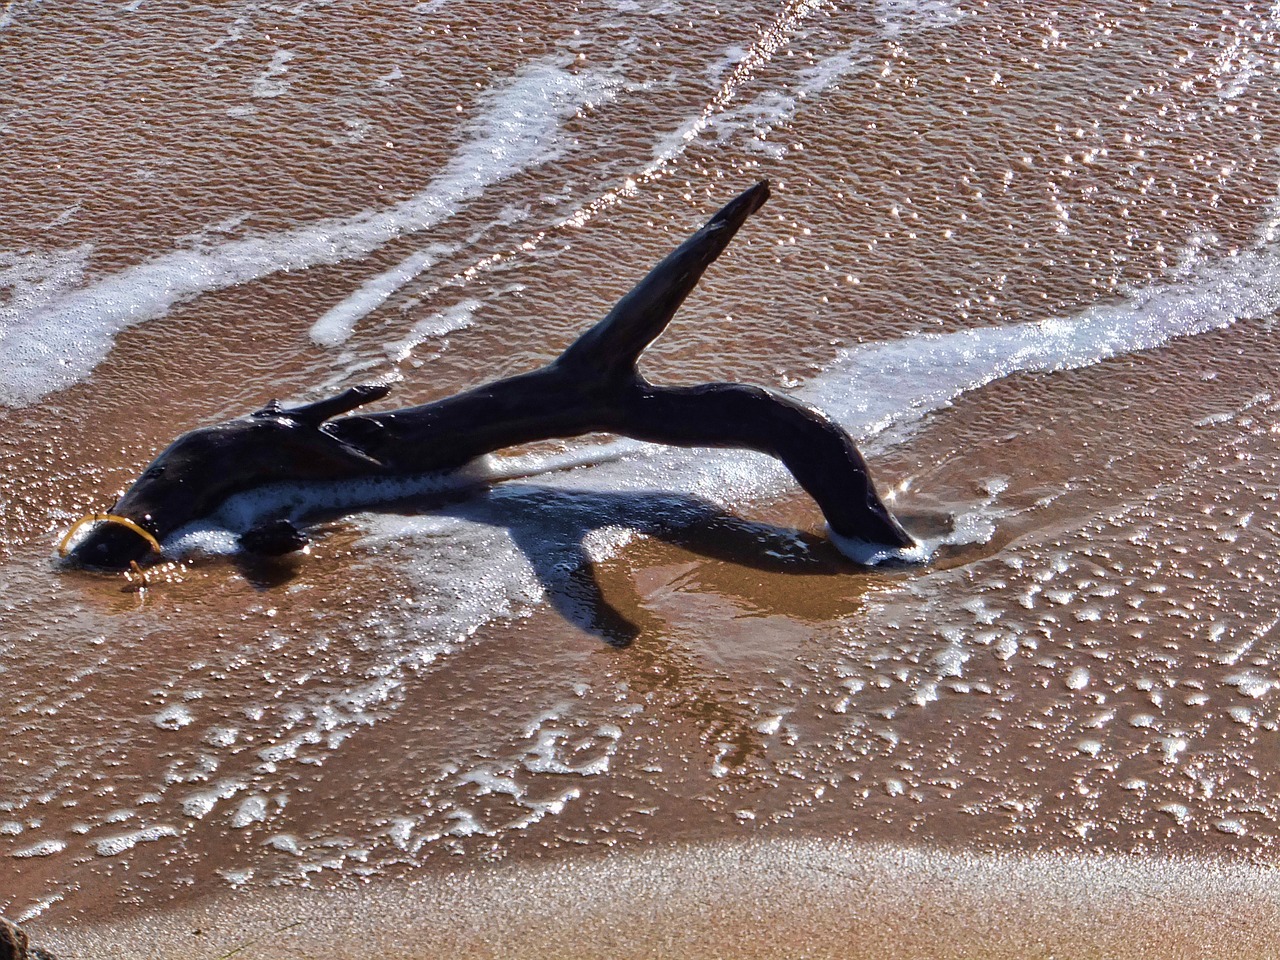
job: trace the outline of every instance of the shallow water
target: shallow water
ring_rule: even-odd
[[[450,866],[797,832],[993,850],[1150,852],[1269,863],[1277,828],[1276,502],[1280,116],[1278,21],[1261,5],[1109,4],[1051,14],[1035,3],[687,4],[224,4],[179,17],[145,1],[123,4],[13,3],[0,16],[0,158],[9,189],[0,193],[0,752],[0,912],[51,926],[239,889],[390,878]],[[255,564],[221,547],[264,502],[241,501],[170,546],[183,558],[154,570],[150,587],[55,567],[52,550],[71,521],[108,504],[162,445],[190,427],[369,380],[394,382],[394,403],[417,403],[549,360],[718,205],[762,176],[775,191],[644,361],[653,380],[747,379],[786,389],[828,411],[861,438],[882,490],[935,551],[928,565],[860,571],[825,540],[820,514],[772,462],[752,455],[663,450],[599,437],[522,452],[489,465],[512,479],[486,488],[426,491],[323,523],[307,556]]]

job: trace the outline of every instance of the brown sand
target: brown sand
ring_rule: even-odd
[[[23,109],[4,116],[3,249],[34,276],[66,269],[71,287],[118,279],[127,303],[153,289],[128,270],[179,251],[263,237],[270,256],[319,224],[378,215],[435,184],[455,157],[482,157],[471,126],[523,70],[564,83],[575,71],[618,68],[633,85],[562,120],[564,157],[518,169],[429,232],[400,235],[369,255],[202,287],[119,335],[91,377],[0,413],[0,907],[68,956],[800,956],[1268,956],[1276,918],[1268,868],[1280,837],[1276,624],[1277,444],[1274,198],[1280,160],[1280,37],[1270,11],[1209,4],[976,5],[951,19],[926,2],[895,26],[870,4],[732,3],[690,14],[493,2],[405,16],[404,4],[220,8],[205,19],[99,4],[78,15],[30,2],[0,36]],[[640,529],[672,505],[659,497],[603,497],[584,519],[565,492],[417,506],[325,526],[311,555],[277,569],[215,559],[170,568],[144,596],[105,579],[52,571],[48,555],[62,528],[134,476],[155,448],[188,427],[369,376],[403,375],[396,402],[419,402],[547,359],[725,196],[766,175],[778,191],[645,363],[663,381],[745,378],[788,388],[818,380],[841,348],[920,333],[1011,328],[1113,308],[1125,329],[1246,290],[1230,328],[1050,375],[1014,374],[932,407],[925,421],[867,449],[906,513],[985,517],[995,533],[917,570],[863,574],[842,567],[799,491],[743,499],[709,521],[573,566],[573,547],[612,525]],[[454,246],[332,349],[309,339],[309,325],[380,272],[437,242]],[[473,327],[389,356],[411,325],[477,299]],[[612,611],[639,629],[631,648],[613,650],[597,627]],[[669,146],[671,162],[652,180],[638,171]],[[687,142],[676,135],[698,118],[718,121]],[[894,412],[904,415],[916,395],[905,376]],[[511,548],[506,531],[545,535]],[[851,376],[839,401],[869,392]],[[840,75],[818,90],[815,66]]]
[[[840,841],[777,840],[731,843],[487,869],[463,868],[446,876],[393,885],[377,884],[347,890],[228,894],[134,922],[32,931],[66,957],[102,960],[195,960],[235,956],[248,960],[482,958],[762,958],[967,958],[977,960],[1048,958],[1164,958],[1280,956],[1280,887],[1269,869],[1184,860],[1114,857],[955,854]]]

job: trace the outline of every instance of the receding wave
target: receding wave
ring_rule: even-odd
[[[568,71],[556,59],[535,60],[486,96],[483,112],[444,170],[423,191],[392,207],[338,220],[319,221],[285,232],[174,251],[75,289],[45,289],[42,294],[0,306],[0,362],[6,373],[0,384],[0,403],[16,407],[82,380],[108,355],[115,337],[129,326],[161,316],[191,297],[255,280],[283,270],[295,270],[362,257],[402,234],[424,230],[445,220],[494,183],[555,158],[563,148],[557,136],[562,122],[586,105],[612,97],[614,79],[602,71]],[[349,309],[329,313],[318,322],[312,334],[320,342],[341,342],[356,314]]]

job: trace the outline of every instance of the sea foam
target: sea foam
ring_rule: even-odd
[[[555,58],[530,63],[506,86],[488,95],[485,110],[471,128],[471,138],[428,189],[434,205],[431,218],[414,229],[424,229],[456,213],[462,203],[479,195],[486,187],[526,169],[540,166],[562,156],[566,148],[558,134],[563,123],[585,106],[614,98],[617,79],[603,72],[569,72]],[[411,255],[396,266],[370,280],[319,319],[311,329],[312,340],[325,345],[336,345],[348,339],[356,322],[429,267],[441,251],[434,247]]]
[[[15,277],[45,270],[49,274],[44,284],[21,289],[0,307],[0,403],[17,407],[85,379],[109,352],[116,336],[129,326],[161,316],[191,297],[256,280],[283,270],[297,270],[362,257],[394,238],[438,225],[498,181],[556,158],[564,148],[559,135],[561,124],[584,107],[611,99],[616,81],[606,71],[567,70],[557,58],[534,60],[482,98],[482,108],[466,139],[437,177],[423,191],[389,208],[308,224],[289,231],[216,243],[199,242],[74,288],[67,288],[83,265],[83,252],[71,251],[21,263],[11,254],[6,272]],[[341,343],[378,290],[365,291],[359,304],[336,308],[316,323],[311,336],[320,343]],[[417,260],[401,266],[406,271],[420,265]]]

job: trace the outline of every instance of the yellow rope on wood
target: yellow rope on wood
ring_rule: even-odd
[[[110,514],[90,513],[77,520],[63,537],[58,547],[59,555],[64,557],[68,554],[70,541],[76,532],[87,523],[102,521],[114,523],[126,527],[143,538],[157,554],[164,554],[160,544],[155,536],[135,522],[127,518]]]

